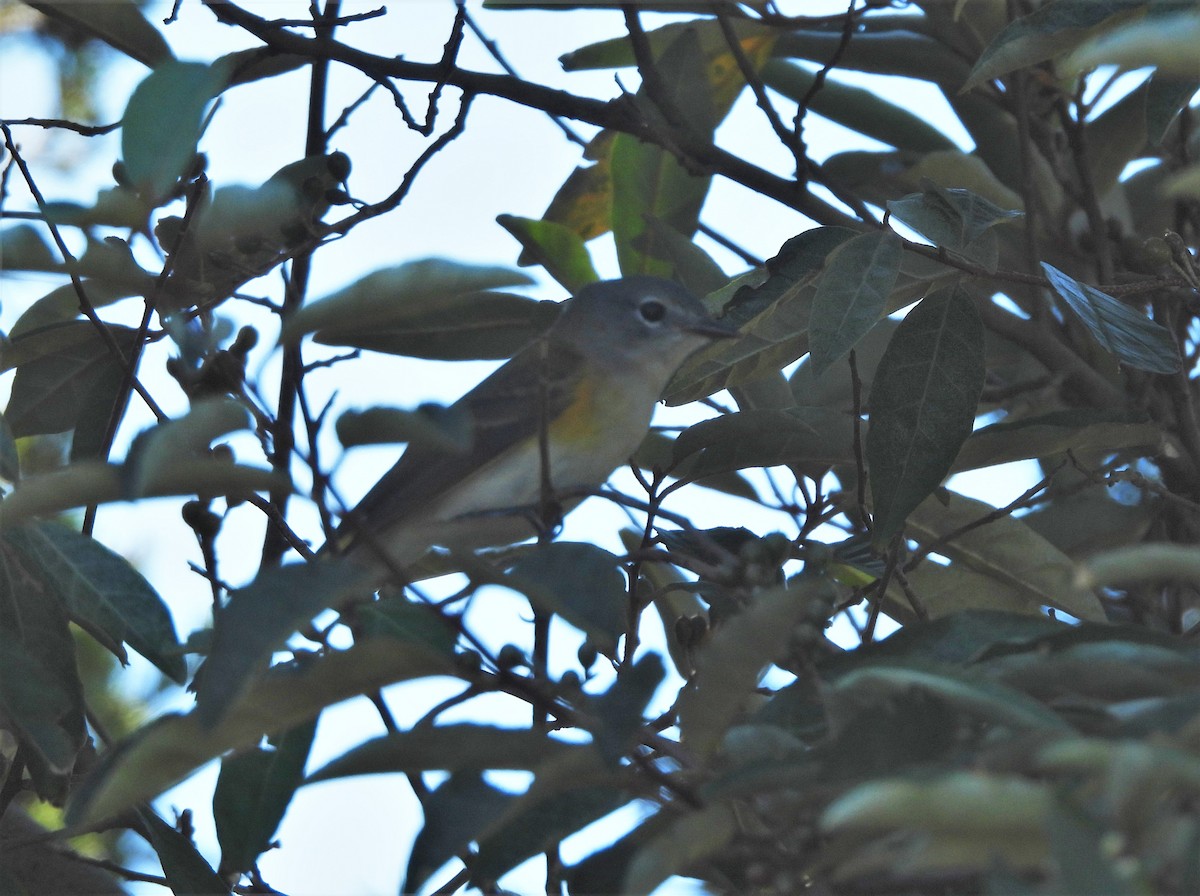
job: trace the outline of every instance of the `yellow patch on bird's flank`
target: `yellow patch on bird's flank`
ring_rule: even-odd
[[[550,429],[555,439],[564,439],[570,441],[593,439],[599,435],[605,424],[603,409],[596,406],[595,384],[584,378],[576,388],[574,398],[559,417],[551,424]]]

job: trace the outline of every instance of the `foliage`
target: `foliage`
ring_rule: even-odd
[[[832,17],[784,15],[773,2],[668,4],[677,16],[646,31],[640,11],[623,7],[626,34],[564,56],[567,70],[617,69],[638,91],[600,100],[457,64],[472,11],[460,3],[441,60],[426,64],[355,49],[361,15],[339,19],[334,1],[304,31],[208,0],[209,12],[261,46],[207,62],[180,62],[133,3],[56,5],[53,15],[152,68],[127,100],[114,183],[89,203],[47,202],[6,121],[7,178],[27,184],[36,206],[0,230],[5,271],[56,272],[63,284],[25,310],[3,342],[0,369],[15,372],[0,431],[0,474],[15,484],[0,504],[0,724],[6,749],[0,811],[23,792],[67,808],[68,834],[114,824],[146,838],[174,892],[227,892],[256,869],[298,787],[357,774],[407,774],[425,823],[408,857],[404,885],[482,888],[541,853],[553,891],[647,893],[676,874],[699,878],[716,892],[1195,892],[1200,885],[1200,602],[1200,426],[1195,382],[1200,230],[1194,121],[1196,8],[1162,0],[869,3]],[[586,543],[540,543],[467,557],[434,552],[407,572],[409,581],[459,571],[470,584],[447,604],[399,584],[375,595],[292,529],[297,490],[317,503],[328,538],[340,513],[317,442],[336,427],[305,400],[312,362],[355,364],[318,344],[437,359],[505,358],[546,326],[553,310],[504,291],[529,281],[521,272],[429,259],[375,272],[318,303],[305,294],[312,256],[374,218],[400,215],[413,180],[466,128],[475,97],[498,97],[590,130],[583,164],[567,178],[542,218],[501,216],[524,265],[537,265],[570,290],[598,277],[588,242],[611,233],[622,273],[676,277],[741,333],[690,358],[665,393],[671,405],[717,397],[717,415],[680,432],[652,432],[635,457],[645,494],[605,494],[643,516],[622,557]],[[321,77],[306,98],[315,115],[302,156],[257,187],[209,183],[199,145],[214,103],[237,84],[330,65],[352,68],[393,93],[407,124],[430,142],[388,196],[356,198],[352,160],[333,147]],[[97,504],[179,495],[213,588],[214,625],[177,642],[167,601],[127,562],[90,536]],[[124,661],[132,648],[198,701],[107,744],[85,704],[72,625]],[[579,669],[550,675],[543,629],[532,652],[488,649],[461,608],[486,584],[515,590],[580,634]],[[728,272],[708,251],[750,224],[703,215],[716,180],[732,181],[807,218],[771,257]],[[425,407],[374,410],[335,421],[344,445],[406,440],[452,450],[470,439],[470,420]],[[273,402],[245,374],[258,332],[233,329],[247,284],[284,267],[290,274],[270,309],[279,318],[283,381]],[[148,801],[216,758],[222,767],[212,810],[222,851],[213,863]],[[317,718],[328,705],[366,693],[390,730],[317,770],[307,766]],[[683,486],[722,491],[775,513],[781,532],[698,528],[660,503]],[[963,150],[943,125],[850,83],[848,72],[925,81],[938,89],[975,146]],[[221,527],[232,514],[263,514],[269,524],[258,578],[232,589],[217,575]],[[1036,462],[1044,478],[1002,509],[955,492],[952,475],[1016,461]],[[720,127],[740,97],[756,105],[794,170],[724,150]],[[435,677],[459,681],[462,692],[407,730],[393,724],[383,687]],[[624,805],[649,810],[625,837],[569,866],[557,856],[560,841]],[[145,385],[145,346],[162,338],[174,346],[168,370],[191,402],[188,414],[168,420]],[[804,125],[820,114],[889,148],[814,158]],[[533,724],[450,723],[442,715],[499,693],[532,711]],[[160,417],[118,458],[112,445],[133,395]],[[34,471],[36,447],[68,431],[73,438],[61,469]],[[249,430],[270,467],[234,461],[228,436]],[[652,607],[665,624],[668,656],[645,648],[639,630]],[[21,869],[0,859],[0,889],[33,892]],[[485,772],[531,772],[525,792],[500,790]],[[854,619],[859,643],[835,645],[826,631],[838,619]],[[411,115],[403,96],[429,90],[429,120]],[[133,305],[142,324],[122,327],[105,316]],[[157,249],[158,267],[144,268],[138,240]],[[48,519],[83,506],[82,526]],[[664,715],[650,711],[665,686],[673,696]],[[877,640],[884,614],[903,628]],[[497,11],[540,4],[492,0]],[[423,774],[450,773],[432,790]]]

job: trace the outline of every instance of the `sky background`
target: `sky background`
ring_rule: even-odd
[[[324,296],[379,268],[429,256],[512,266],[520,247],[494,220],[499,213],[539,218],[560,185],[581,160],[581,153],[545,115],[482,96],[473,105],[467,132],[430,163],[399,211],[355,228],[350,237],[317,252],[309,295]],[[401,776],[374,776],[302,788],[278,834],[284,849],[264,856],[260,866],[266,881],[290,894],[394,894],[421,814]],[[308,75],[302,71],[231,90],[223,96],[201,144],[213,185],[258,184],[303,153]],[[497,12],[471,4],[472,13],[524,78],[579,93],[608,99],[618,90],[612,71],[563,73],[557,57],[587,43],[624,33],[622,16],[612,12]],[[181,568],[179,544],[195,544],[178,515],[178,500],[102,508],[96,536],[136,564],[168,601],[181,636],[208,623],[211,598],[205,581]],[[335,411],[381,404],[411,407],[423,401],[451,401],[488,372],[494,364],[425,362],[370,355],[309,378],[316,407],[332,399]],[[378,91],[331,143],[354,160],[349,184],[355,197],[374,202],[392,190],[427,140],[407,130],[384,92]],[[111,182],[110,167],[119,154],[119,136],[88,139],[22,127],[17,135],[47,198],[86,201]],[[404,0],[390,4],[388,16],[340,30],[339,39],[370,52],[436,62],[455,13],[450,0]],[[773,255],[786,239],[813,225],[807,218],[717,178],[703,216],[761,259]],[[53,65],[37,47],[0,37],[0,115],[7,119],[58,115]],[[198,1],[185,0],[178,20],[163,31],[178,58],[205,60],[258,44],[242,32],[219,24]],[[747,91],[718,133],[718,143],[788,176],[790,163]],[[364,699],[325,711],[309,768],[318,766],[383,729]],[[788,519],[702,489],[688,489],[675,506],[704,525],[745,525],[761,534],[786,525]],[[250,580],[257,564],[263,522],[250,509],[231,515],[219,542],[223,577],[236,585]],[[471,610],[474,630],[491,633],[495,646],[524,636],[527,606],[522,599],[495,592]],[[196,807],[197,843],[214,865],[220,852],[205,817],[216,768],[212,766],[157,802],[169,820],[172,808]],[[355,449],[338,470],[335,486],[350,501],[360,496],[397,457],[397,447]],[[147,69],[116,54],[100,76],[99,120],[114,121]],[[260,327],[262,338],[248,371],[272,396],[278,363],[272,319],[228,304],[225,314]],[[592,501],[569,519],[563,538],[582,539],[597,531],[611,533],[598,543],[619,552],[615,533],[627,520],[607,502]],[[424,683],[388,689],[388,698],[403,725],[458,689],[448,684]],[[811,115],[805,136],[816,160],[846,149],[882,147]],[[7,329],[27,303],[58,285],[47,277],[5,278],[0,329]],[[161,370],[166,345],[142,365],[154,397],[173,415],[186,411],[186,398]],[[945,101],[928,84],[907,81],[887,88],[911,109],[946,122]],[[367,87],[364,77],[334,64],[330,73],[330,120]],[[990,472],[954,485],[978,497],[1022,490],[1028,477]],[[472,719],[491,714],[523,725],[528,709],[498,699],[470,706]],[[459,62],[470,69],[500,71],[479,42],[468,32]],[[308,4],[296,1],[245,4],[269,18],[303,16]],[[569,862],[620,831],[611,823],[563,849]],[[602,276],[618,275],[610,238],[588,244]],[[504,880],[518,892],[533,892],[542,878],[533,861]],[[528,270],[539,282],[526,292],[541,299],[561,299],[564,291],[536,268]],[[661,410],[657,423],[687,423],[699,418],[697,409]],[[126,444],[151,418],[136,405],[121,438]],[[731,275],[745,269],[738,258],[701,240]],[[560,664],[571,662],[573,633],[556,630]],[[260,458],[257,444],[247,436],[232,443],[245,461]],[[457,110],[456,96],[447,90],[439,130],[449,126]],[[246,292],[278,295],[278,277],[250,284]],[[316,538],[315,514],[299,499],[294,510]],[[154,675],[142,662],[130,670],[130,681],[146,686]],[[806,13],[843,10],[844,4],[790,4]],[[186,705],[175,695],[154,701],[154,713]],[[146,16],[157,24],[167,15],[169,5],[151,4]],[[637,73],[628,68],[617,73],[624,88],[637,89]],[[116,321],[141,312],[132,301],[108,316]],[[414,110],[424,110],[423,93],[406,92]],[[368,9],[374,4],[346,2],[344,15]],[[9,208],[28,207],[15,185]],[[324,457],[336,460],[339,450],[330,438]],[[776,97],[786,121],[795,107]],[[843,81],[878,83],[839,72]],[[687,883],[675,883],[669,892],[688,892]],[[949,134],[971,148],[961,130]],[[666,20],[647,15],[646,28]],[[161,894],[156,886],[134,891]]]

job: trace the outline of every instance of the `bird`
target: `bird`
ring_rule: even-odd
[[[332,540],[335,552],[384,583],[436,545],[456,551],[513,544],[529,539],[557,520],[545,520],[548,505],[560,518],[631,456],[648,432],[654,408],[672,376],[687,358],[711,340],[737,336],[736,328],[711,316],[701,302],[681,285],[666,279],[641,275],[590,283],[566,302],[550,327],[452,405],[449,413],[465,414],[470,421],[471,443],[460,452],[414,443],[343,520]]]

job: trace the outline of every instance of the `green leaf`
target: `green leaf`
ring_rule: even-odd
[[[121,141],[122,157],[129,180],[149,207],[156,207],[167,198],[180,178],[193,166],[206,108],[227,84],[227,75],[220,68],[201,63],[164,60],[135,89],[124,112]]]
[[[848,353],[884,315],[889,297],[896,283],[901,263],[902,241],[891,232],[877,231],[860,235],[841,245],[830,254],[818,283],[809,323],[809,343],[814,373],[817,377],[834,362]]]
[[[555,542],[539,546],[518,558],[500,583],[526,595],[534,606],[543,611],[556,613],[569,623],[584,632],[601,653],[610,657],[615,656],[617,641],[625,629],[629,598],[619,560],[615,555],[587,543]]]
[[[0,627],[0,707],[8,724],[13,726],[21,742],[40,756],[44,764],[64,775],[72,767],[79,744],[78,733],[66,729],[62,722],[64,715],[79,709],[78,694],[73,695],[64,687],[59,674],[30,653],[17,635]]]
[[[150,844],[161,864],[168,885],[176,896],[224,896],[231,892],[230,888],[201,855],[190,838],[173,828],[149,808],[137,808],[136,812]]]
[[[1029,417],[1010,422],[1004,421],[977,430],[964,443],[953,465],[955,471],[971,470],[1030,458],[1051,458],[1069,451],[1084,452],[1091,450],[1110,452],[1132,448],[1154,448],[1162,439],[1161,427],[1129,413],[1080,409]]]
[[[542,765],[527,793],[516,800],[480,835],[478,856],[471,864],[471,881],[474,886],[493,881],[526,859],[550,849],[567,837],[629,802],[631,797],[622,791],[613,775],[591,754],[568,754]]]
[[[222,715],[251,684],[254,676],[266,667],[273,652],[281,647],[297,628],[322,611],[355,594],[365,595],[370,592],[368,577],[355,567],[334,558],[315,563],[305,563],[265,569],[248,585],[231,593],[228,603],[218,611],[214,620],[214,635],[211,651],[196,684],[196,717],[203,725],[214,726]]]
[[[95,203],[89,206],[71,202],[53,201],[45,203],[46,221],[59,225],[71,225],[86,229],[100,225],[132,230],[142,230],[146,228],[148,217],[147,209],[135,191],[130,187],[119,185],[114,187],[99,189]]]
[[[375,601],[355,607],[355,620],[359,632],[365,636],[385,637],[419,645],[448,656],[453,655],[457,643],[458,631],[452,621],[435,612],[426,604],[409,600],[402,595],[388,594]]]
[[[4,479],[14,483],[20,478],[20,459],[14,436],[5,416],[0,412],[0,479]]]
[[[923,152],[957,149],[953,141],[921,118],[904,108],[889,102],[874,91],[852,86],[833,77],[826,77],[820,90],[811,96],[809,110],[860,133],[901,150]],[[760,73],[765,85],[797,103],[807,97],[817,77],[815,72],[775,58],[765,64]]]
[[[1001,181],[980,155],[966,153],[955,149],[930,152],[916,157],[907,152],[848,151],[832,155],[822,166],[824,172],[846,189],[852,190],[864,201],[880,205],[900,199],[916,190],[927,189],[926,181],[948,188],[968,190],[1001,208],[1022,208],[1021,196]]]
[[[68,811],[68,825],[91,827],[157,795],[226,751],[253,748],[263,735],[286,730],[314,717],[325,707],[399,681],[438,675],[454,675],[453,661],[426,648],[386,638],[366,638],[345,651],[332,651],[319,657],[277,666],[253,682],[244,694],[231,700],[220,721],[213,727],[200,720],[197,713],[165,715],[147,725],[112,750],[74,791]]]
[[[287,73],[311,64],[311,58],[307,56],[280,52],[274,48],[265,46],[247,50],[235,51],[216,58],[213,64],[215,68],[228,73],[229,85],[235,86]]]
[[[879,365],[871,397],[871,425],[865,439],[874,509],[873,539],[876,545],[884,545],[903,528],[906,517],[940,484],[971,431],[984,377],[982,325],[970,297],[958,288],[932,293],[907,315],[898,328]]]
[[[611,144],[617,132],[605,129],[590,141],[584,151],[586,158],[594,160],[596,164],[577,167],[558,190],[543,216],[543,220],[563,224],[585,242],[610,231],[611,226],[612,191],[611,186]],[[523,252],[517,263],[523,264],[530,260]]]
[[[673,266],[674,277],[696,296],[707,296],[719,290],[731,280],[711,257],[692,240],[657,218],[647,217],[647,232],[638,245],[659,253]]]
[[[1116,356],[1122,363],[1137,369],[1166,374],[1178,372],[1182,364],[1174,339],[1167,329],[1098,289],[1079,282],[1046,262],[1042,262],[1041,266],[1054,289],[1080,318],[1091,334],[1103,348]]]
[[[258,749],[224,758],[213,798],[213,816],[222,852],[220,867],[223,873],[248,871],[253,867],[259,855],[268,849],[296,789],[303,780],[305,767],[317,726],[316,719],[296,727],[275,738],[268,749]]]
[[[1035,649],[1040,640],[1071,631],[1075,627],[1044,615],[1034,616],[987,610],[966,610],[935,620],[906,626],[884,641],[873,642],[853,652],[834,655],[819,664],[823,676],[838,676],[847,670],[861,668],[884,658],[914,665],[932,662],[949,665],[966,665],[975,661],[988,650],[1000,648],[1021,651]]]
[[[1167,543],[1142,543],[1101,553],[1088,559],[1080,570],[1080,577],[1086,586],[1112,588],[1159,581],[1200,582],[1200,550],[1192,546]]]
[[[485,291],[500,287],[531,284],[527,275],[503,268],[470,266],[436,259],[426,259],[375,272],[339,292],[304,307],[285,324],[280,342],[291,344],[310,332],[323,344],[350,345],[425,358],[461,359],[474,358],[504,359],[530,340],[556,316],[559,309],[553,304],[543,305],[522,297]]]
[[[517,797],[500,791],[484,782],[479,773],[461,773],[453,775],[427,797],[423,804],[425,823],[414,842],[401,892],[416,892],[427,882],[430,876],[454,856],[465,853],[469,845],[516,801]]]
[[[36,576],[66,610],[72,620],[91,633],[124,663],[127,659],[120,642],[128,644],[176,682],[183,683],[187,668],[178,650],[178,645],[169,611],[148,581],[123,558],[93,539],[79,534],[57,523],[43,522],[4,531],[1,537],[24,557],[28,574]]]
[[[1148,144],[1154,148],[1160,147],[1169,127],[1200,90],[1200,78],[1189,78],[1171,77],[1163,73],[1156,73],[1151,79],[1146,99],[1145,116],[1145,126]]]
[[[1145,7],[1145,0],[1058,0],[1010,23],[981,54],[969,76],[961,86],[961,92],[969,91],[986,81],[998,78],[1017,69],[1029,67],[1067,52],[1086,38],[1092,29],[1114,16],[1120,15]]]
[[[618,671],[616,680],[608,690],[601,694],[587,697],[586,704],[597,722],[591,729],[594,744],[611,768],[618,768],[636,742],[636,737],[645,725],[644,712],[666,674],[661,656],[648,652],[633,664],[626,663]]]
[[[653,472],[666,472],[673,463],[674,438],[668,437],[665,433],[651,430],[631,458],[631,462],[641,469]],[[734,472],[704,477],[698,484],[703,487],[708,488],[738,497],[755,500],[757,496],[757,492],[744,477]]]
[[[1063,72],[1070,74],[1078,74],[1099,66],[1114,65],[1124,69],[1136,69],[1151,66],[1169,75],[1190,78],[1200,75],[1200,64],[1190,50],[1200,38],[1200,17],[1194,8],[1183,4],[1164,3],[1157,5],[1144,3],[1137,4],[1146,12],[1142,17],[1117,23],[1106,23],[1105,27],[1090,35],[1062,63]]]
[[[823,587],[817,580],[793,582],[793,587],[768,589],[758,592],[749,606],[717,628],[711,639],[696,652],[696,674],[681,693],[676,704],[682,741],[691,752],[703,758],[715,751],[730,725],[744,709],[761,676],[772,662],[780,657],[793,635],[793,628],[803,617],[811,590]]]
[[[453,453],[463,453],[472,446],[474,420],[464,409],[448,407],[432,403],[422,403],[414,412],[395,408],[374,407],[363,411],[347,411],[336,421],[335,428],[339,441],[347,448],[363,445],[390,443],[410,443]]]
[[[968,75],[967,64],[959,53],[942,42],[908,28],[895,28],[887,31],[856,33],[847,44],[838,30],[817,31],[799,30],[782,34],[774,45],[774,55],[807,59],[823,66],[838,53],[838,69],[868,72],[895,77],[906,77],[929,81],[947,90],[957,90]],[[920,20],[914,17],[914,25]]]
[[[1098,819],[1060,800],[1056,800],[1046,824],[1046,829],[1056,870],[1056,883],[1065,892],[1079,892],[1104,893],[1110,896],[1137,896],[1147,888],[1126,869],[1119,867],[1119,860],[1108,847],[1111,828]]]
[[[84,253],[71,268],[74,273],[116,287],[128,289],[134,294],[145,295],[152,294],[156,278],[138,264],[127,241],[111,235],[99,240],[89,236]]]
[[[637,851],[628,866],[621,892],[628,894],[649,894],[673,875],[686,875],[689,869],[725,848],[739,832],[734,806],[724,802],[717,802],[697,810],[682,813],[673,818],[666,828]]]
[[[739,338],[719,341],[699,351],[684,364],[669,384],[664,397],[669,405],[681,404],[701,398],[727,387],[756,379],[766,372],[776,371],[800,357],[807,349],[807,331],[811,303],[815,292],[812,280],[830,252],[855,235],[854,231],[837,227],[821,227],[806,231],[788,240],[767,264],[769,276],[758,285],[740,287],[727,305],[723,319],[739,327]]]
[[[543,763],[572,752],[592,750],[590,746],[554,740],[542,732],[472,724],[453,724],[434,727],[422,726],[369,740],[332,761],[308,777],[305,784],[358,775],[394,773],[418,773],[435,770],[446,770],[452,773],[500,769],[533,770]]]
[[[674,442],[672,465],[668,472],[684,481],[692,481],[715,474],[741,469],[782,465],[797,465],[818,475],[835,464],[853,462],[853,432],[851,419],[843,412],[817,407],[798,407],[782,411],[770,410],[755,410],[723,415],[694,425],[683,431]]]
[[[1040,615],[1044,612],[1039,602],[1030,600],[1029,594],[1023,590],[959,563],[947,565],[926,562],[905,574],[907,590],[916,596],[920,606],[929,619],[938,619],[954,613],[970,610],[987,610],[1034,615]],[[903,589],[890,584],[887,595],[887,613],[906,625],[915,622],[917,618]]]
[[[1073,495],[1059,495],[1052,501],[1022,516],[1022,521],[1064,553],[1077,560],[1101,551],[1136,543],[1144,539],[1161,512],[1157,501],[1147,500],[1131,505],[1116,501],[1106,487],[1098,486]]]
[[[573,295],[587,285],[600,279],[593,265],[583,240],[576,232],[564,225],[550,220],[537,220],[509,215],[499,215],[496,221],[521,243],[523,250],[520,263],[524,265],[533,263],[540,264],[558,282]]]
[[[75,658],[75,647],[66,613],[41,580],[26,569],[26,560],[7,537],[0,539],[0,709],[20,735],[20,742],[27,750],[26,760],[37,794],[45,800],[61,805],[77,755],[86,740],[83,693]]]
[[[922,193],[887,202],[889,212],[937,246],[948,249],[980,264],[993,272],[998,264],[998,243],[990,228],[998,224],[1022,216],[1021,212],[1001,209],[987,200],[965,189],[945,188],[926,182]]]
[[[945,502],[931,496],[913,511],[908,521],[906,535],[925,545],[937,542],[937,553],[1011,587],[1023,594],[1032,606],[1054,605],[1081,619],[1099,622],[1106,617],[1096,596],[1077,583],[1075,563],[1021,520],[1007,515],[966,532],[960,530],[995,511],[990,505],[948,491]],[[959,533],[947,541],[941,539],[954,533]]]
[[[41,230],[29,224],[21,224],[0,229],[0,255],[3,259],[5,270],[62,271],[62,265],[41,235]]]
[[[173,59],[173,55],[164,38],[144,16],[139,5],[131,0],[109,0],[103,3],[66,4],[55,2],[34,2],[27,3],[50,18],[82,31],[107,43],[119,51],[151,68]]]
[[[673,278],[674,267],[665,248],[660,248],[655,233],[648,228],[647,218],[656,218],[689,239],[698,227],[700,212],[711,183],[711,176],[694,176],[668,150],[621,132],[614,138],[611,154],[612,198],[612,228],[622,275],[646,274]],[[688,28],[656,60],[658,74],[674,107],[700,135],[711,134],[715,124],[712,96],[705,74],[705,63],[696,31]],[[657,109],[644,84],[634,100],[651,116],[659,119],[665,112]]]
[[[75,320],[80,314],[79,295],[73,283],[56,288],[36,301],[25,310],[9,330],[9,338],[16,339],[43,328]],[[128,285],[112,285],[94,280],[83,280],[83,288],[92,308],[101,308],[138,293]]]
[[[17,367],[6,416],[15,438],[74,430],[80,420],[97,412],[106,419],[114,411],[117,394],[126,372],[126,359],[131,357],[136,333],[135,329],[113,325],[105,325],[123,359],[113,354],[108,343],[90,321],[75,321],[38,329],[14,340],[4,351],[3,367]],[[91,442],[86,435],[82,441]]]
[[[1050,786],[1016,776],[967,771],[951,771],[923,777],[871,779],[839,795],[821,814],[818,827],[843,862],[852,861],[856,849],[863,853],[858,862],[850,866],[862,874],[889,873],[887,853],[871,848],[882,839],[912,841],[903,858],[907,873],[924,876],[953,869],[958,873],[980,873],[1002,863],[1007,867],[1031,871],[1043,867],[1048,849],[1045,832],[1052,800]]]
[[[0,504],[0,528],[14,526],[38,516],[45,516],[88,505],[171,495],[199,495],[209,498],[223,495],[244,498],[246,493],[260,491],[291,491],[291,484],[287,479],[270,470],[234,464],[215,457],[182,461],[164,470],[139,493],[130,493],[123,480],[122,466],[92,461],[77,462],[54,472],[24,479]]]
[[[141,432],[135,439],[129,450],[123,472],[123,477],[128,488],[135,494],[143,493],[149,484],[161,478],[167,471],[188,459],[207,457],[213,441],[234,431],[249,429],[254,422],[247,408],[240,402],[230,398],[211,398],[195,402],[185,416],[161,422]]]

